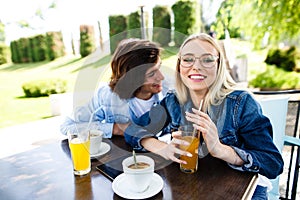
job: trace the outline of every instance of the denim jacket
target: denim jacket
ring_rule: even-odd
[[[148,123],[147,121],[149,113],[146,113],[139,118],[135,116],[133,111],[134,107],[130,99],[125,100],[120,98],[116,93],[112,92],[110,87],[106,84],[98,89],[96,93],[91,100],[87,105],[76,108],[72,115],[65,118],[64,122],[60,125],[60,130],[62,134],[66,135],[68,130],[76,130],[76,126],[80,125],[87,126],[91,119],[91,123],[89,126],[90,129],[95,129],[102,130],[104,133],[103,138],[111,138],[112,136],[113,124],[116,123],[128,123],[132,120],[136,123],[142,125],[144,123]],[[165,81],[162,92],[154,95],[158,103],[164,96],[168,90],[168,85]]]
[[[236,152],[245,162],[243,166],[236,166],[229,164],[230,167],[243,171],[256,172],[271,179],[276,178],[283,170],[283,158],[273,142],[272,137],[273,132],[271,124],[268,118],[262,114],[262,110],[259,103],[246,91],[234,91],[228,95],[220,105],[210,107],[208,114],[216,125],[221,143],[231,146]],[[125,140],[137,150],[144,150],[140,143],[140,139],[148,137],[155,137],[159,128],[161,128],[163,134],[171,134],[172,130],[177,130],[180,125],[187,123],[185,119],[185,111],[190,111],[193,106],[191,101],[187,102],[184,106],[180,106],[175,93],[168,93],[164,99],[150,111],[151,123],[147,126],[143,128],[132,123],[125,131]]]

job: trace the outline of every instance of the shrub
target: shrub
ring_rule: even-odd
[[[174,15],[174,27],[175,33],[181,33],[179,34],[174,34],[174,41],[176,46],[180,46],[185,38],[185,35],[190,35],[192,34],[200,31],[200,23],[198,23],[199,18],[198,13],[200,9],[199,10],[199,5],[197,1],[192,0],[182,1],[184,0],[179,0],[172,6],[172,10]]]
[[[267,66],[267,70],[265,72],[258,74],[255,78],[250,81],[249,82],[249,86],[259,88],[262,90],[274,90],[293,89],[300,89],[300,74],[299,74],[295,72],[287,72],[282,69],[279,69],[273,66]]]
[[[286,71],[293,71],[296,69],[296,65],[297,51],[295,46],[292,46],[287,49],[270,49],[264,62],[270,65],[273,65]]]
[[[60,32],[47,32],[46,35],[47,53],[47,59],[52,61],[53,60],[59,57],[61,57],[65,55],[65,49],[63,41],[62,33]]]
[[[67,88],[67,83],[65,80],[57,79],[52,79],[50,80],[38,80],[27,82],[22,85],[22,88],[25,94],[25,97],[35,97],[48,96],[51,94],[55,94],[62,93],[66,92]]]
[[[9,49],[5,44],[0,42],[0,65],[8,62],[9,50]]]
[[[142,38],[141,27],[141,22],[140,17],[141,17],[139,13],[137,12],[133,12],[128,15],[128,37],[131,38]]]
[[[119,42],[127,37],[127,31],[126,33],[127,25],[126,17],[122,15],[117,15],[115,16],[109,16],[109,28],[110,44],[110,48],[111,54],[113,54]]]
[[[11,41],[10,46],[11,55],[11,59],[13,63],[21,63],[20,52],[19,54],[18,47],[18,41]]]
[[[33,57],[33,61],[36,62],[43,61],[47,59],[47,51],[46,36],[42,34],[38,35],[37,35],[31,38],[30,37],[31,44],[32,48],[31,46]]]
[[[11,57],[12,62],[16,63],[20,63],[37,62],[47,60],[53,60],[57,58],[65,55],[65,49],[61,32],[47,32],[46,34],[42,34],[27,38],[21,38],[10,43]]]
[[[85,57],[92,53],[95,49],[95,41],[94,30],[93,26],[87,25],[81,25],[80,28],[80,53],[82,57]]]
[[[30,42],[29,38],[20,38],[18,41],[18,49],[21,56],[20,59],[21,57],[21,62],[23,63],[27,63],[32,62],[32,54],[30,50],[31,49]]]
[[[153,9],[153,27],[155,28],[153,32],[153,41],[157,42],[161,44],[161,46],[167,46],[171,41],[171,17],[168,8],[165,6],[155,6]]]

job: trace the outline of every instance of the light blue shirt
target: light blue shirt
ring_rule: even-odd
[[[60,128],[61,133],[65,135],[67,134],[68,130],[72,131],[76,131],[76,126],[86,126],[89,130],[93,129],[102,130],[104,134],[103,137],[106,138],[111,138],[114,123],[118,123],[123,124],[128,123],[132,120],[131,116],[134,112],[130,112],[130,108],[133,111],[134,109],[134,104],[131,99],[126,100],[120,99],[118,95],[112,91],[108,85],[103,85],[105,86],[100,87],[91,100],[87,105],[76,108],[71,116],[66,117]],[[167,84],[164,84],[162,93],[154,94],[155,102],[159,102],[164,96],[168,90]]]

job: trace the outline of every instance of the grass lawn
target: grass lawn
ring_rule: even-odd
[[[110,74],[109,63],[111,56],[101,56],[100,60],[96,58],[94,62],[90,62],[90,57],[85,58],[81,58],[78,56],[69,55],[50,62],[44,62],[25,64],[8,64],[0,65],[0,86],[1,90],[0,97],[0,128],[27,122],[51,117],[51,111],[49,97],[31,98],[24,98],[24,94],[22,88],[22,84],[28,81],[44,79],[59,78],[67,80],[68,84],[69,92],[78,91],[78,90],[95,89],[96,85],[99,81],[108,81]],[[251,78],[256,73],[264,70],[264,66],[263,61],[265,57],[265,52],[255,52],[251,51],[251,47],[248,42],[234,41],[233,39],[232,44],[236,56],[246,54],[248,59],[248,77]],[[169,47],[164,51],[162,56],[163,62],[162,72],[166,75],[172,77],[177,59],[177,49]]]
[[[22,84],[28,81],[35,80],[57,78],[61,78],[66,79],[69,83],[69,87],[72,87],[72,84],[77,75],[76,69],[78,66],[80,61],[78,57],[70,56],[66,56],[66,57],[58,59],[52,62],[45,62],[26,64],[5,64],[0,66],[0,85],[1,89],[0,108],[1,115],[0,116],[0,127],[4,127],[35,120],[51,117],[50,103],[48,97],[32,98],[24,98],[24,94],[22,88]],[[77,64],[73,65],[76,61]]]

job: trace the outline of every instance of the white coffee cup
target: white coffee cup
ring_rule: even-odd
[[[153,177],[154,173],[154,161],[151,157],[140,155],[136,155],[137,163],[146,163],[150,166],[143,168],[134,169],[129,167],[130,165],[134,165],[134,160],[133,156],[127,158],[123,160],[122,164],[124,172],[128,181],[129,187],[132,192],[139,192],[137,193],[143,192],[148,188]]]
[[[100,130],[90,130],[90,155],[95,155],[99,153],[100,153],[102,140],[103,132]]]

